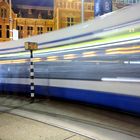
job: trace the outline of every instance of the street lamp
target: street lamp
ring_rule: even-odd
[[[13,21],[12,16],[12,5],[11,0],[9,0],[9,8],[10,6],[9,15],[9,19],[10,33],[10,40],[13,40],[13,26],[12,28],[13,24],[12,26]]]
[[[81,0],[81,21],[83,24],[84,20],[84,0]]]

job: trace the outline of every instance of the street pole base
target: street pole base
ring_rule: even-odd
[[[31,97],[31,99],[30,103],[34,103],[35,102],[35,98],[33,97]]]

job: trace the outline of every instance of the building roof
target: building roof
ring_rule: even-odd
[[[41,1],[37,0],[12,0],[12,6],[15,13],[17,13],[18,18],[19,17],[26,18],[38,18],[39,16],[43,19],[52,19],[53,17],[53,0],[39,0]]]
[[[15,5],[24,5],[37,6],[42,6],[53,7],[53,0],[12,0],[13,7]]]

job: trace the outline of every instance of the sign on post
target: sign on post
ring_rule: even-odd
[[[112,12],[112,0],[94,0],[94,16],[97,17],[95,16],[100,16],[106,13]]]
[[[28,50],[37,50],[38,48],[38,44],[35,42],[25,42],[25,49]]]
[[[18,30],[14,29],[13,30],[13,40],[18,40],[19,39],[18,36]]]
[[[38,48],[38,44],[35,42],[26,42],[24,43],[25,49],[26,50],[30,50],[30,96],[32,100],[31,102],[34,102],[35,94],[34,79],[34,70],[33,55],[33,50],[37,50]]]

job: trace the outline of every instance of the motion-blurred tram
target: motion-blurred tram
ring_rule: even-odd
[[[63,98],[63,99],[79,101],[113,108],[119,110],[140,114],[140,12],[138,12],[140,8],[139,4],[124,8],[115,12],[109,13],[90,21],[77,25],[56,31],[15,41],[0,43],[0,91],[27,93],[30,93],[30,51],[25,51],[24,44],[26,42],[37,42],[39,46],[38,50],[34,51],[35,77],[35,94]]]

